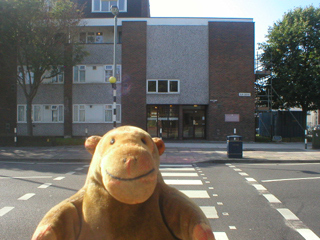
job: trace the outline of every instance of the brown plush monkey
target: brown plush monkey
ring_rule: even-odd
[[[151,138],[149,134],[140,128],[129,126],[123,126],[110,131],[102,137],[95,136],[88,138],[85,145],[87,149],[93,156],[85,184],[76,194],[53,207],[45,216],[39,224],[31,240],[128,240],[132,239],[139,240],[215,240],[208,220],[198,206],[187,197],[177,190],[165,184],[159,171],[160,156],[165,150],[164,142],[158,138]]]

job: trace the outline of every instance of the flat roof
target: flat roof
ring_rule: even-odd
[[[147,25],[182,25],[186,26],[191,25],[189,26],[196,25],[202,25],[206,26],[210,22],[253,22],[253,18],[191,18],[179,17],[173,18],[161,17],[139,18],[124,18],[118,17],[117,25],[121,26],[123,21],[143,21],[147,22]],[[81,21],[83,25],[88,26],[113,26],[114,24],[114,18],[85,18]]]

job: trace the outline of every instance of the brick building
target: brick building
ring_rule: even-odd
[[[117,57],[117,125],[136,125],[146,130],[153,136],[159,136],[161,131],[164,139],[191,139],[226,140],[226,136],[233,134],[235,127],[238,134],[243,136],[245,141],[253,141],[255,132],[254,109],[254,24],[252,19],[204,18],[151,18],[148,0],[119,0]],[[33,102],[34,135],[49,136],[81,136],[97,134],[101,135],[112,128],[112,87],[108,80],[113,68],[113,16],[109,11],[109,2],[98,0],[78,0],[85,5],[85,26],[79,36],[79,40],[90,54],[79,64],[46,84],[42,84]],[[26,135],[25,100],[19,87],[17,93],[17,126],[19,135]]]

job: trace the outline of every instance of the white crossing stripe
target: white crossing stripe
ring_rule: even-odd
[[[247,178],[245,179],[249,182],[255,182],[257,181],[253,178]]]
[[[75,169],[77,171],[83,170],[85,168],[80,168],[82,167]]]
[[[259,184],[252,184],[252,186],[256,188],[256,189],[260,191],[267,190],[263,185]]]
[[[300,234],[301,235],[307,240],[320,240],[320,239],[314,232],[309,229],[296,229]]]
[[[174,167],[178,168],[189,167],[194,167],[190,164],[162,164],[161,163],[160,168],[165,167]]]
[[[224,232],[213,232],[216,240],[229,240],[229,238],[228,238],[226,233]]]
[[[66,177],[58,177],[54,179],[52,179],[58,181],[64,179]]]
[[[53,184],[51,183],[45,183],[41,185],[37,188],[44,189],[42,188],[47,188]]]
[[[195,169],[193,168],[160,168],[161,173],[162,172],[169,171],[195,171]]]
[[[65,174],[67,175],[72,175],[76,172],[72,171],[67,173]]]
[[[181,173],[173,172],[163,172],[165,173],[161,173],[163,177],[198,177],[198,174],[196,173],[185,173],[179,172]]]
[[[28,193],[24,195],[17,199],[20,200],[27,200],[34,196],[36,194],[34,193]]]
[[[214,219],[219,218],[215,207],[213,206],[200,206],[201,209],[208,219]]]
[[[244,172],[240,172],[238,173],[242,176],[248,176],[248,174]]]
[[[264,197],[271,203],[281,203],[281,201],[272,194],[263,194]]]
[[[52,178],[52,176],[26,176],[24,177],[0,177],[0,179],[35,179],[48,178]]]
[[[200,180],[170,180],[166,179],[164,180],[166,184],[171,185],[203,185],[202,181]]]
[[[0,209],[0,217],[4,216],[6,214],[12,210],[13,209],[15,208],[13,207],[4,207]]]
[[[278,208],[277,211],[287,220],[299,220],[299,218],[292,212],[288,209],[286,208]]]
[[[179,190],[190,198],[210,198],[210,197],[207,192],[208,191],[202,190]]]

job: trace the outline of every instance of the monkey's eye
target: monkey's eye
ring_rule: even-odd
[[[143,144],[146,144],[146,141],[143,137],[141,140]]]
[[[113,137],[110,142],[111,145],[115,143],[115,139]]]

